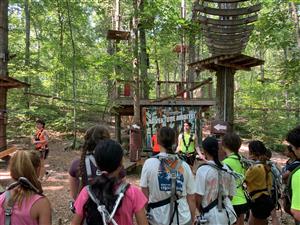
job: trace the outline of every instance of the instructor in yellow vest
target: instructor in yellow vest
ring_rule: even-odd
[[[178,145],[176,151],[176,153],[182,154],[184,158],[188,164],[192,167],[193,167],[196,156],[198,154],[201,159],[203,159],[203,157],[200,151],[200,149],[198,145],[198,139],[196,135],[191,133],[191,124],[189,121],[185,121],[184,123],[183,130],[184,132],[178,135]]]

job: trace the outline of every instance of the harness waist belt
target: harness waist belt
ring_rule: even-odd
[[[268,189],[266,188],[262,189],[261,189],[253,191],[249,193],[250,197],[252,197],[256,194],[261,192],[268,191]]]
[[[216,206],[217,206],[218,202],[218,198],[216,199],[210,203],[210,204],[203,208],[202,209],[203,214],[208,212],[213,208]]]
[[[157,202],[149,203],[148,204],[148,208],[155,209],[153,208],[157,208],[168,204],[171,202],[171,197],[168,198]]]

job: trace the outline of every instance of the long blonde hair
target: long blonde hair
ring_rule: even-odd
[[[9,165],[10,170],[10,174],[13,179],[17,181],[21,177],[25,177],[35,188],[39,190],[38,194],[42,194],[43,190],[40,182],[38,179],[37,168],[41,165],[40,156],[38,152],[36,151],[28,151],[20,150],[15,153],[10,160]],[[19,185],[13,190],[15,191],[13,195],[12,200],[20,205],[21,205],[22,202],[24,198],[27,199],[34,193],[35,193],[33,190],[25,188],[20,185]]]

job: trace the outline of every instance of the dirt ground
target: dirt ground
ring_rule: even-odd
[[[70,142],[65,140],[62,135],[56,134],[52,134],[51,142],[49,143],[50,153],[46,163],[46,167],[50,174],[47,180],[42,183],[43,188],[46,195],[49,199],[52,205],[53,213],[53,225],[63,225],[70,224],[72,214],[68,208],[68,204],[70,199],[69,195],[68,176],[68,170],[71,163],[73,159],[79,157],[80,153],[79,151],[67,151],[63,149],[70,145]],[[28,137],[26,138],[20,138],[16,141],[12,142],[18,149],[31,149],[30,138]],[[6,169],[2,167],[0,170],[0,183],[2,186],[6,186],[8,182],[9,174]],[[281,220],[282,224],[294,224],[290,216],[278,210],[277,214]],[[283,165],[286,160],[286,158],[280,154],[273,154],[273,160],[277,162],[279,165]],[[134,174],[127,177],[129,181],[134,184],[139,185],[139,174]],[[241,150],[246,153],[247,149],[244,145]],[[271,222],[268,224],[272,224]]]

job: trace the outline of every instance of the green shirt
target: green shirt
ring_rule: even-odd
[[[193,135],[192,137],[190,136],[194,134],[191,134],[185,133],[181,135],[180,146],[180,148],[181,152],[186,153],[191,153],[195,152],[195,143]],[[184,137],[184,142],[183,140]],[[191,140],[189,139],[192,138]]]
[[[298,169],[292,176],[292,183],[291,181],[292,192],[291,209],[298,210],[300,210],[300,178],[300,169]]]
[[[245,175],[245,169],[243,168],[241,163],[239,159],[238,160],[238,156],[232,153],[228,157],[223,160],[223,163],[227,165],[235,172],[240,174]],[[236,195],[233,197],[232,202],[233,205],[239,205],[246,204],[247,202],[244,192],[241,182],[242,181],[236,180],[236,187],[238,187],[236,190]]]

